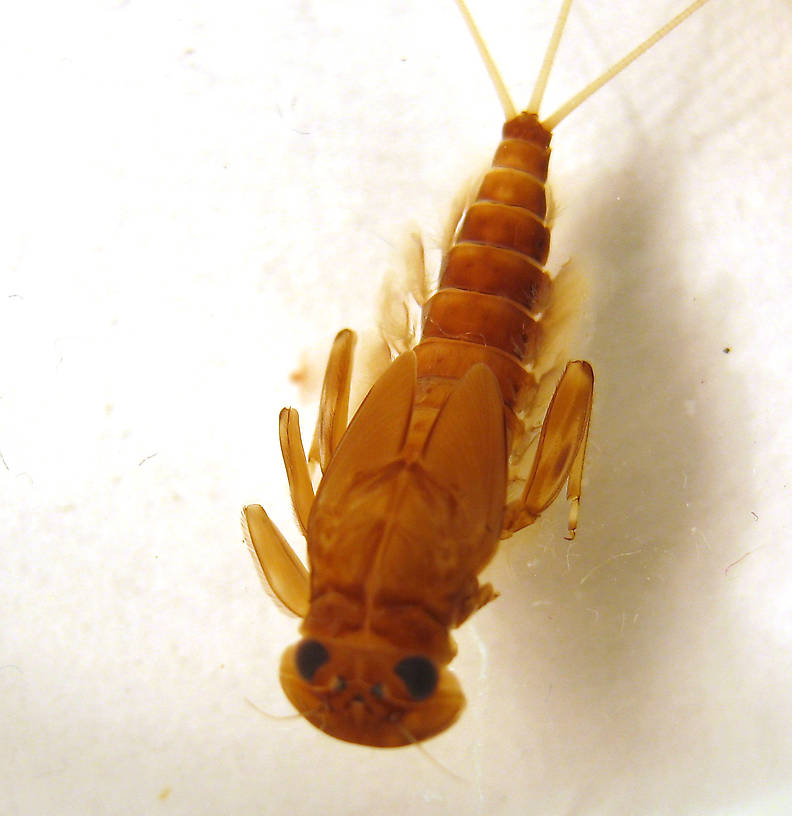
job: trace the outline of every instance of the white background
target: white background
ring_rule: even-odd
[[[597,391],[580,535],[571,549],[563,539],[565,508],[555,507],[534,530],[506,544],[491,573],[502,595],[459,632],[458,671],[470,703],[460,723],[426,745],[448,774],[414,749],[378,751],[335,742],[300,720],[268,721],[245,702],[275,714],[290,713],[275,676],[278,656],[297,632],[261,589],[238,530],[239,506],[260,500],[296,543],[277,443],[277,412],[284,403],[300,407],[308,437],[318,388],[289,382],[295,369],[316,376],[336,329],[374,330],[378,289],[410,221],[436,239],[454,194],[484,167],[497,142],[503,116],[451,0],[276,2],[75,2],[14,4],[0,30],[0,454],[0,814],[447,814],[787,813],[792,805],[792,557],[789,549],[792,438],[790,278],[792,7],[787,0],[716,0],[558,128],[552,165],[560,262],[572,254],[592,284],[580,346],[569,351],[594,361]],[[573,12],[544,110],[549,111],[682,7],[677,1],[581,0]],[[472,6],[516,100],[527,101],[556,4],[494,0]]]

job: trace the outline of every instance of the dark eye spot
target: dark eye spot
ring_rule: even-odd
[[[411,698],[416,701],[421,701],[431,696],[437,685],[438,679],[437,670],[431,661],[423,656],[412,656],[402,660],[395,666],[394,671],[403,681]]]
[[[329,653],[323,644],[315,640],[308,639],[301,642],[297,648],[296,653],[296,663],[297,669],[302,678],[309,682],[313,680],[315,673],[323,664],[329,660]]]

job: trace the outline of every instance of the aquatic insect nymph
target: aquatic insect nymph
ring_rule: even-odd
[[[495,596],[491,585],[479,583],[478,576],[504,538],[534,522],[567,484],[570,537],[575,532],[593,395],[593,370],[587,361],[569,361],[556,386],[533,450],[533,464],[517,499],[507,501],[510,463],[522,454],[533,431],[523,420],[535,413],[543,385],[558,378],[553,332],[557,331],[553,282],[544,268],[550,243],[545,191],[552,129],[587,97],[707,1],[698,0],[551,116],[540,122],[537,112],[571,1],[564,1],[528,110],[517,113],[462,0],[457,0],[498,90],[507,119],[493,162],[446,252],[438,288],[424,305],[422,337],[414,348],[397,357],[372,388],[347,427],[354,334],[347,329],[337,334],[327,366],[311,457],[324,474],[314,495],[296,410],[284,409],[279,417],[281,447],[296,516],[308,543],[309,573],[260,505],[248,505],[243,512],[249,543],[269,589],[290,610],[302,618],[301,640],[287,649],[279,666],[283,690],[300,713],[318,728],[341,740],[379,747],[399,746],[429,738],[450,726],[465,707],[461,687],[448,666],[457,651],[449,632]]]

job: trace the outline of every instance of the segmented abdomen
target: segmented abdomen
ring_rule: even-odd
[[[423,383],[429,403],[433,382],[445,390],[437,380],[459,379],[474,362],[486,362],[498,378],[506,405],[513,412],[521,392],[535,382],[529,370],[542,343],[539,317],[550,299],[551,281],[543,267],[549,251],[550,231],[545,225],[546,211],[545,184],[549,162],[551,134],[542,127],[535,114],[523,113],[503,125],[503,137],[475,199],[465,215],[454,242],[444,262],[439,288],[424,306],[422,339],[416,348],[419,381]]]

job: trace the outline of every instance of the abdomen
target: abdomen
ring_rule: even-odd
[[[419,381],[428,397],[432,392],[443,391],[477,362],[487,363],[496,375],[510,416],[533,396],[537,383],[530,370],[543,344],[541,315],[549,303],[552,283],[544,267],[549,252],[550,232],[547,226],[545,185],[550,155],[550,133],[541,126],[534,114],[522,113],[503,126],[503,137],[489,169],[444,261],[438,290],[424,306],[422,337],[416,348]]]

